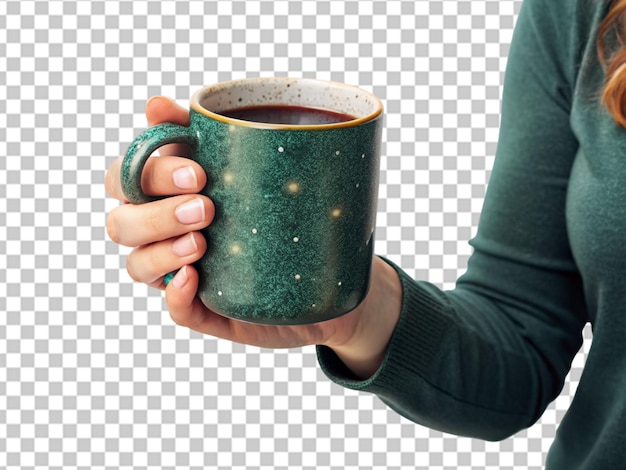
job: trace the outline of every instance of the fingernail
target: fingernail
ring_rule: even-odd
[[[205,211],[204,204],[202,200],[197,198],[180,206],[175,210],[175,215],[178,220],[183,224],[191,224],[198,223],[203,221],[205,217]]]
[[[148,109],[152,101],[153,102],[155,100],[160,98],[160,96],[156,95],[158,96],[152,96],[147,100],[146,105],[146,110]],[[152,126],[156,123],[154,123],[150,120],[148,120],[148,124],[151,126]]]
[[[187,283],[188,279],[187,270],[187,266],[183,266],[178,272],[171,282],[174,287],[178,289],[181,289]]]
[[[193,233],[177,239],[172,246],[172,250],[174,254],[180,257],[185,257],[195,253],[197,249],[197,245]]]
[[[197,179],[196,174],[194,170],[190,165],[186,167],[176,170],[173,174],[173,180],[175,185],[180,189],[195,189],[197,186]]]
[[[154,95],[152,96],[147,100],[146,105],[147,106],[153,101],[156,99],[160,98],[160,96],[158,95]]]

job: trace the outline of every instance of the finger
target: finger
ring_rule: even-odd
[[[132,279],[158,288],[164,288],[163,278],[167,273],[178,270],[183,266],[197,261],[204,253],[206,249],[206,242],[203,236],[197,232],[192,232],[176,238],[153,244],[140,246],[131,252],[127,258],[127,271]]]
[[[154,125],[166,122],[169,122],[185,126],[189,126],[189,111],[176,103],[170,98],[163,96],[152,96],[146,104],[146,116],[150,125]]]
[[[206,185],[206,174],[199,164],[187,158],[179,157],[159,157],[148,159],[142,173],[142,189],[145,194],[153,196],[164,196],[197,193]],[[123,202],[127,202],[121,186],[120,174],[123,156],[114,161],[107,172],[105,180],[105,190],[113,197]]]
[[[207,334],[224,339],[235,340],[232,331],[232,321],[207,309],[196,295],[198,284],[198,274],[196,269],[188,265],[180,269],[168,285],[165,291],[166,301],[172,320],[179,325]]]
[[[185,126],[189,126],[189,111],[179,105],[169,98],[162,96],[154,96],[147,101],[146,106],[146,116],[150,126],[168,122]],[[171,144],[159,147],[159,155],[164,156],[176,155],[190,157],[192,154],[190,147],[183,144]]]
[[[142,189],[148,195],[158,196],[197,193],[206,185],[206,174],[199,164],[187,158],[168,156],[166,157],[150,158],[147,162],[142,174]]]
[[[317,344],[315,339],[302,339],[311,335],[303,330],[298,334],[290,327],[282,326],[259,325],[227,318],[208,309],[196,295],[198,287],[198,272],[194,267],[187,265],[179,270],[165,290],[166,302],[172,319],[176,323],[201,333],[239,343],[271,348],[299,347],[305,344]],[[303,329],[306,327],[294,327]]]
[[[107,232],[112,241],[121,245],[133,247],[144,245],[164,240],[204,228],[210,224],[215,214],[215,208],[211,200],[204,196],[198,195],[181,195],[139,205],[127,204],[116,207],[110,212],[106,222]]]
[[[108,194],[114,198],[124,203],[128,202],[122,191],[120,178],[122,161],[123,161],[123,157],[119,157],[112,163],[107,172],[105,176],[105,189]]]

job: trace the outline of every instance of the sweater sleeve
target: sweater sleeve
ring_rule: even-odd
[[[500,440],[533,424],[560,392],[572,360],[582,344],[582,329],[586,321],[582,282],[571,253],[567,234],[565,208],[569,173],[579,145],[568,123],[580,47],[580,21],[573,5],[583,3],[566,0],[525,0],[518,17],[505,75],[500,136],[495,161],[475,238],[470,242],[473,248],[466,273],[459,279],[454,290],[444,292],[429,282],[415,281],[395,265],[403,285],[403,310],[380,369],[366,381],[357,380],[329,348],[318,346],[318,359],[325,374],[341,386],[377,394],[388,406],[414,422],[446,432],[489,440]]]

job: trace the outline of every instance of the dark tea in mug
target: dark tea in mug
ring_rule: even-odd
[[[319,125],[332,124],[354,120],[356,117],[351,115],[327,109],[302,106],[286,105],[279,105],[258,105],[242,107],[219,112],[219,114],[229,118],[262,123],[293,125]]]

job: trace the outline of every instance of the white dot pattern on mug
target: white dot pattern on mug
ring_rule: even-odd
[[[359,126],[329,129],[267,130],[246,126],[233,139],[227,124],[198,113],[195,105],[189,134],[201,134],[206,143],[194,158],[207,170],[209,183],[204,193],[215,200],[216,214],[212,224],[203,232],[209,241],[204,257],[196,264],[200,272],[199,297],[208,308],[231,318],[265,324],[315,323],[346,313],[359,303],[367,291],[372,249],[367,248],[373,231],[376,206],[375,192],[378,169],[379,142],[376,137],[382,129],[382,118],[367,122]],[[220,85],[222,90],[231,88],[235,90],[259,85],[258,79],[244,83],[240,81]],[[295,289],[284,273],[296,270],[303,281]],[[283,87],[293,85],[296,80],[263,81]],[[198,101],[208,106],[211,94],[203,90]],[[363,190],[358,190],[355,181],[367,181]],[[372,153],[370,159],[361,158],[365,149]],[[281,147],[286,154],[278,156],[272,152]],[[323,307],[310,311],[311,301]],[[344,289],[337,289],[337,279],[342,279]],[[297,237],[297,245],[288,241],[288,237]],[[305,81],[300,86],[303,90],[311,81]],[[309,241],[299,244],[301,236]],[[132,152],[126,158],[137,158]],[[289,145],[276,145],[281,140]],[[223,291],[220,299],[214,294]],[[221,175],[212,168],[222,169]],[[133,149],[143,147],[135,143]]]
[[[128,250],[107,240],[104,228],[107,213],[119,204],[103,196],[104,171],[146,125],[145,100],[155,94],[170,96],[186,107],[190,95],[203,85],[248,76],[293,75],[335,80],[368,88],[384,100],[386,117],[375,249],[418,277],[449,288],[465,267],[497,141],[501,78],[520,0],[197,1],[9,0],[0,2],[0,154],[0,229],[0,467],[12,470],[23,468],[136,468],[219,469],[540,470],[558,423],[574,394],[591,337],[590,332],[558,399],[531,429],[501,443],[486,443],[431,431],[406,421],[372,396],[344,390],[329,382],[319,370],[313,348],[294,350],[261,349],[218,340],[175,326],[167,315],[161,292],[133,282],[124,268]]]

